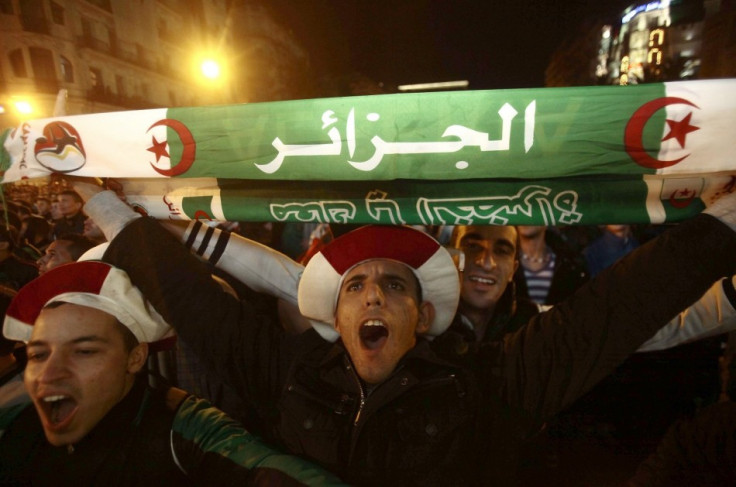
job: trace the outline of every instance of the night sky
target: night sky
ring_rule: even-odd
[[[607,3],[596,0],[559,1],[423,0],[402,1],[398,0],[269,0],[270,7],[284,24],[288,25],[310,53],[313,64],[319,72],[347,73],[358,72],[376,81],[392,85],[411,83],[468,79],[472,89],[543,87],[545,69],[552,52],[569,33],[578,29],[585,19],[607,18],[613,20],[628,2],[613,0]]]

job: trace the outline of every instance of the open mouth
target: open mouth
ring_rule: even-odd
[[[371,320],[366,322],[360,327],[359,334],[361,342],[364,348],[371,350],[375,350],[379,349],[384,345],[388,338],[389,332],[385,325],[380,320]]]
[[[41,398],[39,403],[44,413],[46,419],[49,425],[57,427],[64,425],[77,410],[77,401],[70,397],[63,395],[52,395]]]

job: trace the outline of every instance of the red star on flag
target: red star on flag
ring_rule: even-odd
[[[152,146],[146,149],[156,155],[156,162],[160,162],[159,161],[161,157],[170,157],[168,152],[166,148],[168,142],[164,141],[160,142],[152,135]]]
[[[666,121],[671,131],[662,139],[663,142],[670,139],[675,138],[683,149],[685,145],[685,140],[688,133],[693,132],[701,128],[690,125],[690,121],[693,113],[689,113],[685,118],[679,121],[671,120],[667,119]]]

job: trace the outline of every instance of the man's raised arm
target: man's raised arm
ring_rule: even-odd
[[[241,394],[260,404],[268,405],[268,398],[253,395],[275,393],[282,370],[280,366],[280,347],[283,331],[276,321],[275,315],[256,302],[237,301],[212,279],[210,270],[184,247],[177,238],[158,223],[148,218],[141,218],[112,192],[100,190],[84,182],[83,197],[89,198],[85,207],[87,212],[98,224],[110,242],[103,259],[123,269],[153,305],[210,369]],[[268,366],[261,361],[263,350],[268,350]],[[265,366],[269,373],[259,370]]]
[[[717,281],[726,276],[732,276],[736,267],[736,215],[736,194],[723,197],[710,211],[681,224],[633,252],[580,289],[572,296],[545,313],[539,315],[520,331],[507,338],[504,358],[508,387],[506,391],[508,401],[545,417],[572,403],[646,342],[679,313],[693,304]]]

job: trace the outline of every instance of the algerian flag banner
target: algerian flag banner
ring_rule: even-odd
[[[209,107],[161,109],[59,117],[26,122],[6,135],[0,160],[4,183],[56,173],[113,178],[122,180],[128,199],[158,218],[264,221],[439,224],[579,224],[678,221],[695,213],[736,186],[736,79],[621,86],[428,93],[321,99]]]

